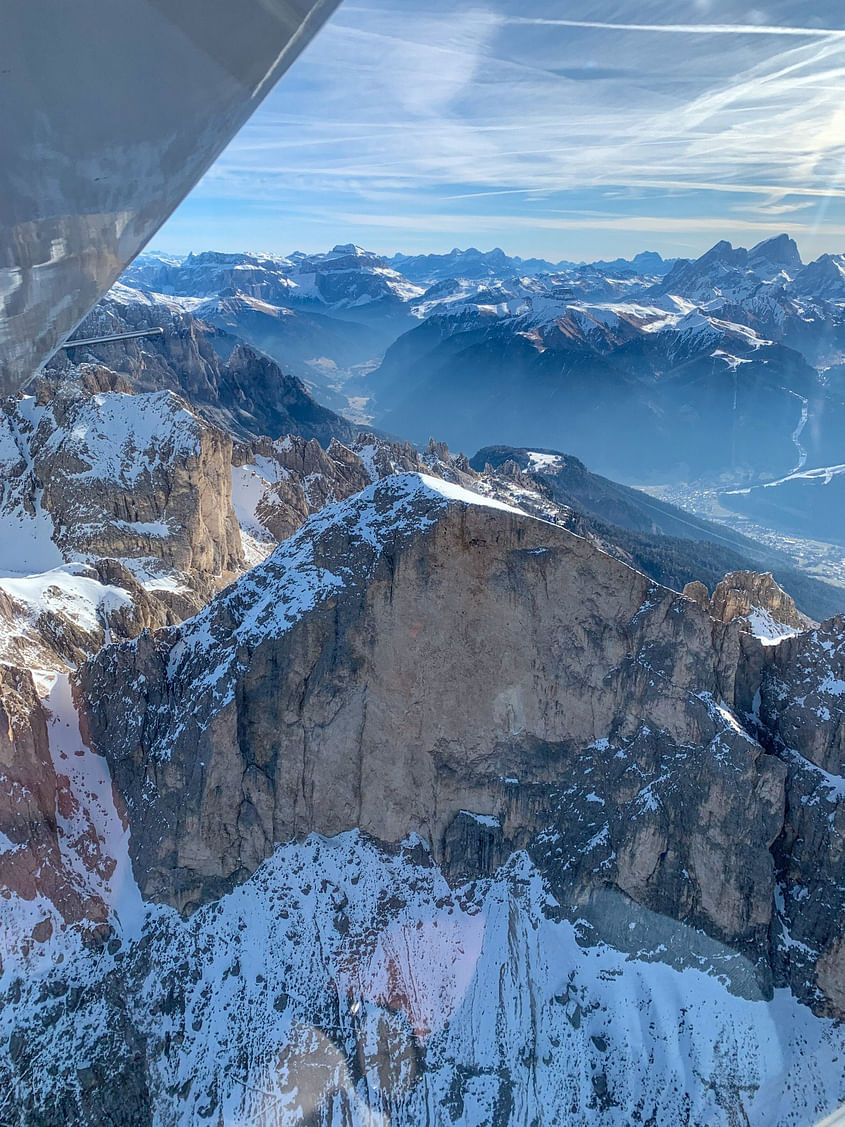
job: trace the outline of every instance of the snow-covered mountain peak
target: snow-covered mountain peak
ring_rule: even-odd
[[[679,260],[659,284],[656,291],[674,294],[702,303],[715,301],[736,303],[752,300],[761,287],[786,285],[803,267],[796,243],[786,233],[757,244],[750,250],[740,247],[734,248],[730,242],[723,240],[717,243],[696,260]]]
[[[764,240],[752,247],[748,254],[748,264],[753,268],[761,268],[764,272],[773,266],[784,271],[791,277],[802,268],[803,264],[796,242],[787,234],[783,233],[777,236]]]
[[[338,244],[333,247],[330,254],[336,256],[372,259],[379,259],[380,256],[365,250],[352,242],[345,244]]]
[[[845,254],[824,254],[804,267],[794,278],[789,289],[790,293],[806,298],[814,298],[837,303],[845,302]]]

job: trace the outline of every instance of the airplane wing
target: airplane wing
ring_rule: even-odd
[[[336,0],[4,0],[0,34],[0,394],[9,393],[25,383],[64,340],[183,199],[337,5]]]

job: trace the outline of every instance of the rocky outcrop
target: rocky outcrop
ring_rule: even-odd
[[[82,669],[80,685],[92,745],[106,755],[129,807],[135,869],[144,894],[189,911],[247,877],[283,841],[316,831],[330,836],[354,827],[390,843],[415,831],[432,844],[435,859],[463,876],[482,874],[520,847],[532,850],[564,903],[585,906],[599,889],[615,888],[643,907],[691,922],[746,953],[766,983],[765,953],[775,891],[770,845],[782,826],[784,767],[743,730],[730,709],[751,707],[743,677],[741,634],[567,532],[433,479],[407,475],[389,479],[342,506],[320,513],[271,557],[184,627],[109,649]]]
[[[231,503],[231,438],[204,423],[171,393],[133,395],[120,376],[100,367],[84,365],[62,382],[39,381],[35,395],[4,400],[0,414],[0,575],[0,616],[8,627],[0,647],[2,659],[38,670],[68,670],[107,641],[136,636],[143,629],[169,625],[197,611],[212,594],[245,568],[241,535]]]
[[[58,785],[49,750],[46,719],[31,676],[26,671],[9,666],[0,666],[0,709],[2,716],[0,727],[0,840],[11,846],[3,855],[3,887],[31,901],[39,890],[57,901],[56,870],[61,867],[55,820]],[[69,905],[69,915],[79,914],[79,904]]]
[[[30,670],[40,691],[48,692],[57,672],[70,672],[107,642],[137,637],[143,631],[173,624],[190,612],[191,603],[188,598],[173,601],[186,609],[183,614],[177,614],[170,602],[154,596],[117,560],[105,559],[92,564],[72,564],[20,580],[0,579],[0,623],[4,632],[0,644],[0,660]]]
[[[39,692],[48,692],[57,673],[67,673],[107,642],[136,637],[141,631],[171,625],[196,612],[209,597],[246,568],[240,529],[232,505],[232,438],[202,421],[170,392],[134,395],[124,379],[101,366],[83,365],[62,381],[39,380],[32,394],[5,399],[0,410],[0,660],[32,670]]]
[[[716,587],[709,602],[709,612],[720,621],[727,622],[738,620],[741,628],[769,640],[774,640],[816,625],[810,618],[797,610],[794,600],[774,580],[772,574],[746,571],[729,572]]]
[[[63,552],[114,558],[157,558],[170,567],[200,577],[227,579],[243,568],[239,537],[230,502],[231,440],[220,431],[199,422],[181,401],[168,392],[137,396],[127,394],[122,380],[106,369],[82,367],[77,381],[43,382],[36,389],[35,404],[22,400],[16,440],[28,447],[35,487],[40,487],[40,504],[52,519],[57,544]],[[15,425],[13,410],[7,425]]]
[[[233,494],[242,529],[262,541],[281,542],[293,534],[311,514],[328,504],[344,499],[365,488],[372,480],[364,461],[348,447],[334,440],[325,451],[315,439],[307,440],[290,435],[274,442],[266,438],[249,444],[236,446],[233,456]]]

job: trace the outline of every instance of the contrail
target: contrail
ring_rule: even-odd
[[[757,35],[822,38],[845,38],[845,29],[806,28],[782,25],[726,24],[653,24],[617,23],[534,17],[507,17],[502,21],[510,24],[580,28],[585,29],[687,34],[698,34]]]

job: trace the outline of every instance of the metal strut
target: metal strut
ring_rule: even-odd
[[[156,327],[151,329],[135,331],[127,333],[68,341],[64,342],[59,348],[66,349],[129,339],[148,336],[159,335],[163,333],[162,327]]]

